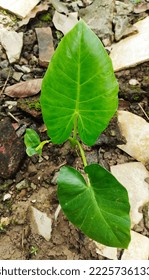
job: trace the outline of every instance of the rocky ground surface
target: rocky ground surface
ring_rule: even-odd
[[[107,128],[92,147],[84,147],[88,163],[98,163],[110,171],[113,167],[121,165],[125,177],[127,170],[123,164],[139,163],[143,169],[139,183],[139,196],[144,193],[144,197],[135,197],[135,193],[130,193],[134,197],[132,213],[136,211],[139,216],[137,221],[134,213],[134,219],[132,223],[132,243],[129,250],[118,250],[110,247],[108,253],[106,247],[95,243],[83,234],[71,224],[60,210],[56,192],[57,188],[56,179],[60,167],[66,164],[73,166],[79,170],[82,170],[82,163],[76,151],[70,149],[69,144],[57,145],[49,144],[44,148],[42,157],[35,155],[30,158],[25,154],[24,135],[26,128],[33,128],[38,132],[42,140],[47,139],[46,130],[43,123],[39,101],[41,82],[49,62],[49,60],[62,37],[72,26],[79,16],[85,20],[100,38],[109,53],[111,49],[111,44],[116,42],[137,31],[133,24],[139,20],[148,17],[149,2],[145,1],[138,5],[131,1],[103,1],[102,6],[99,1],[84,0],[80,1],[38,1],[38,6],[27,16],[23,19],[5,10],[1,4],[0,15],[0,24],[1,28],[0,35],[0,87],[1,91],[0,98],[0,194],[0,260],[21,259],[116,259],[148,259],[148,254],[149,220],[149,213],[148,191],[144,192],[149,183],[149,158],[145,158],[147,151],[146,139],[148,139],[149,101],[149,62],[143,61],[138,65],[117,71],[116,76],[119,83],[119,110],[129,112],[143,119],[146,129],[143,137],[144,149],[142,150],[143,158],[133,153],[124,151],[121,146],[126,144],[128,140],[123,133],[116,114]],[[136,256],[135,247],[140,248],[140,252]],[[133,132],[134,138],[131,142],[135,142],[135,132]],[[136,204],[137,199],[142,203]],[[135,130],[140,129],[135,126]]]

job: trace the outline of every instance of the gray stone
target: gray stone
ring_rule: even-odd
[[[24,73],[18,72],[15,71],[13,74],[12,78],[17,81],[19,82],[23,74]]]
[[[84,153],[86,154],[86,158],[88,165],[92,164],[93,163],[98,163],[97,152],[97,150],[94,150],[92,151]]]
[[[23,64],[21,68],[24,74],[25,73],[26,74],[31,72],[31,69],[28,67],[24,65]]]
[[[23,180],[16,185],[16,189],[20,191],[20,190],[25,189],[29,187],[29,184],[27,180],[25,179]]]
[[[5,50],[6,50],[7,56],[9,60],[10,63],[14,63],[16,61],[20,58],[21,50],[22,52],[23,42],[23,32],[18,33],[14,31],[9,31],[5,29],[0,29],[0,42]]]
[[[39,64],[44,67],[47,67],[52,56],[54,52],[53,40],[51,28],[49,27],[45,27],[47,28],[35,28],[38,40],[39,50]]]
[[[112,29],[112,25],[114,12],[115,5],[114,0],[108,0],[110,1],[102,0],[104,1],[95,0],[91,5],[83,9],[80,9],[79,16],[89,25],[91,29],[93,29],[98,36],[103,40],[105,40],[106,44],[106,45],[110,45],[113,40],[114,36]]]
[[[0,62],[0,67],[3,68],[7,68],[9,64],[8,61],[9,60],[4,60]]]
[[[31,74],[24,74],[22,77],[23,82],[24,81],[28,81],[32,79],[33,79],[33,75]]]
[[[51,3],[57,12],[62,13],[68,14],[68,9],[65,4],[58,0],[50,0]]]
[[[51,237],[52,227],[52,219],[47,216],[47,214],[42,212],[38,210],[34,207],[31,206],[30,209],[30,221],[31,227],[33,234],[38,234],[42,236],[48,241],[49,241]]]
[[[13,70],[12,69],[7,67],[8,68],[4,68],[0,71],[0,75],[3,80],[7,80],[8,76],[11,77],[12,77],[13,73]]]
[[[144,12],[148,10],[149,10],[149,3],[141,3],[137,5],[135,5],[134,9],[134,13],[138,13],[136,14]],[[149,1],[147,1],[145,2],[149,2]]]
[[[116,16],[115,18],[114,16],[113,22],[115,25],[115,40],[118,41],[122,38],[127,36],[129,35],[137,32],[137,30],[133,25],[132,27],[129,23],[129,18],[126,16]]]
[[[122,16],[130,14],[132,11],[133,13],[134,6],[133,4],[129,2],[130,3],[124,3],[121,1],[115,1],[115,5],[117,13],[117,15],[121,15]]]

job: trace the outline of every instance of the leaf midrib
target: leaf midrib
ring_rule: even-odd
[[[78,55],[78,66],[77,81],[78,81],[77,86],[77,92],[76,101],[76,105],[74,113],[74,138],[76,138],[77,133],[78,121],[79,113],[79,109],[80,93],[80,72],[81,74],[80,67],[81,69],[80,65],[81,66],[80,62],[81,56],[81,37],[80,40]],[[82,33],[81,36],[82,38]]]
[[[102,216],[103,219],[105,223],[110,230],[118,241],[121,243],[121,241],[117,235],[115,233],[112,228],[112,227],[107,221],[103,213],[101,212],[109,213],[106,211],[102,211],[102,210],[98,204],[98,202],[97,202],[95,194],[92,185],[89,190],[90,190],[90,192],[92,199],[93,200],[95,205],[96,205],[97,212],[99,212],[100,216]]]

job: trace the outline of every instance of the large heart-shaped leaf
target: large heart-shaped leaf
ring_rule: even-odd
[[[58,197],[63,210],[70,221],[92,239],[103,244],[114,247],[127,248],[130,241],[130,221],[129,214],[130,208],[126,189],[119,183],[114,176],[98,164],[92,164],[85,167],[85,171],[88,175],[90,183],[88,184],[79,172],[71,167],[62,167],[58,179]]]
[[[91,31],[83,21],[80,21],[61,41],[50,63],[42,83],[41,104],[44,121],[48,130],[48,134],[52,141],[53,142],[59,144],[67,140],[73,129],[75,134],[78,131],[80,137],[83,142],[88,145],[93,145],[99,135],[107,126],[110,120],[117,108],[117,99],[118,85],[113,70],[111,60],[97,36]]]

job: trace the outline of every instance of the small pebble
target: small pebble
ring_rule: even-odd
[[[37,186],[33,183],[31,183],[31,188],[34,190],[36,190]]]
[[[35,199],[30,202],[35,203],[36,203],[36,199]]]
[[[2,217],[0,221],[0,225],[1,224],[4,226],[8,226],[10,223],[10,218],[8,217]]]
[[[139,85],[139,82],[135,79],[130,79],[129,82],[130,85],[134,86]]]
[[[8,193],[4,195],[3,200],[4,201],[11,199],[11,194]]]
[[[23,180],[16,185],[16,189],[19,190],[25,189],[29,187],[28,181],[25,179]]]
[[[22,71],[26,74],[30,73],[31,72],[30,68],[24,65],[22,67]]]
[[[2,60],[4,61],[0,62],[0,67],[3,68],[7,68],[9,64],[10,63],[6,60]]]

